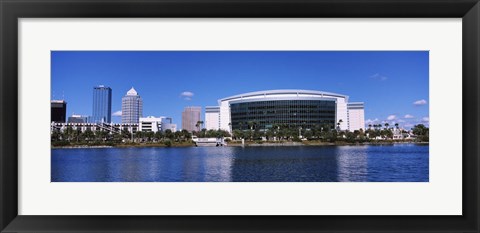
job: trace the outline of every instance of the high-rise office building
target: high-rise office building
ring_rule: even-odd
[[[208,130],[216,130],[220,129],[220,107],[218,106],[206,106],[205,109],[205,128]]]
[[[182,113],[182,129],[190,132],[194,131],[198,131],[201,130],[201,126],[198,127],[196,126],[199,121],[201,121],[201,107],[198,107],[193,106],[189,107],[185,107],[183,112]]]
[[[92,119],[93,123],[102,123],[100,122],[110,123],[111,121],[111,117],[112,95],[112,90],[110,87],[106,87],[106,86],[101,85],[93,88],[93,104]]]
[[[139,118],[143,116],[143,102],[141,98],[133,87],[132,87],[122,99],[122,123],[126,124],[129,123],[139,123]]]
[[[67,103],[63,100],[51,100],[51,122],[64,123],[66,122],[66,111]]]
[[[350,102],[347,104],[348,114],[348,126],[349,130],[353,130],[352,131],[361,129],[365,130],[365,121],[364,117],[365,113],[364,108],[364,103],[362,102]]]

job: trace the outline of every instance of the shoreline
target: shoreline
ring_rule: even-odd
[[[370,142],[356,143],[338,142],[334,143],[326,142],[266,142],[262,143],[250,142],[244,144],[238,143],[227,143],[226,147],[261,147],[284,146],[304,146],[308,147],[313,146],[352,146],[375,145],[385,145],[406,144],[429,145],[429,142],[408,142],[390,141],[385,142]],[[178,147],[197,147],[193,144],[173,144],[170,146],[163,144],[121,144],[117,145],[79,145],[57,146],[51,146],[51,149],[91,149],[114,148],[144,148],[153,147],[158,148],[162,147],[166,148],[171,147],[177,148]]]

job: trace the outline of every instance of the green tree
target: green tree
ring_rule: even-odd
[[[172,131],[170,129],[166,129],[168,130],[165,130],[165,137],[171,140],[175,139],[174,138],[174,135]]]
[[[191,134],[186,130],[184,129],[180,132],[182,133],[182,137],[186,140],[192,139],[191,138]]]
[[[413,135],[414,133],[417,137],[417,141],[426,142],[430,141],[429,140],[429,128],[422,124],[417,124],[419,125],[415,125],[412,129]]]
[[[95,136],[93,132],[90,128],[87,128],[84,133],[85,140],[90,141],[94,139],[95,137]]]
[[[242,130],[236,129],[234,130],[233,131],[233,136],[235,139],[239,139],[244,138],[244,134]]]
[[[164,139],[164,137],[165,137],[163,132],[159,130],[160,131],[155,132],[155,139],[159,141]]]
[[[70,141],[72,140],[74,130],[73,129],[70,125],[64,130],[64,132],[65,140]]]
[[[144,132],[144,137],[145,137],[147,141],[153,141],[153,140],[155,137],[155,132],[151,131],[146,131],[148,132]]]
[[[182,136],[182,132],[181,131],[177,131],[175,132],[174,133],[174,137],[176,141],[179,141],[183,139]]]
[[[134,135],[137,142],[143,142],[144,134],[144,132],[140,131],[136,131]]]
[[[337,124],[337,129],[339,132],[341,128],[340,127],[341,123],[343,123],[343,121],[344,120],[340,119]]]
[[[61,137],[61,133],[57,130],[53,130],[51,134],[51,141],[60,141]]]
[[[125,139],[130,140],[132,135],[131,134],[127,129],[122,129],[121,134],[122,138]]]
[[[303,134],[305,138],[310,139],[313,137],[313,131],[311,130],[305,130],[305,132]]]
[[[201,129],[204,122],[202,121],[197,121],[196,125],[195,126],[197,127],[197,131],[198,133]]]
[[[123,137],[122,134],[118,133],[116,133],[113,135],[113,139],[112,139],[115,143],[119,143],[122,142]]]

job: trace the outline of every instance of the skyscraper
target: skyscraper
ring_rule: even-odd
[[[139,118],[143,116],[143,102],[141,98],[133,87],[132,87],[122,99],[122,123],[139,123]]]
[[[92,119],[93,123],[102,123],[100,122],[110,123],[111,121],[111,116],[112,94],[112,88],[108,87],[102,85],[93,88],[93,104]]]
[[[197,107],[193,106],[191,107],[185,107],[183,112],[182,113],[182,129],[189,131],[189,132],[202,130],[200,125],[198,129],[196,125],[198,121],[201,121],[201,107]]]
[[[65,123],[66,121],[66,107],[67,103],[63,100],[51,100],[51,121],[54,122],[61,123]]]

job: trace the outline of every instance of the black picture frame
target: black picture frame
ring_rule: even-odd
[[[479,232],[479,155],[478,150],[479,110],[480,22],[480,6],[477,0],[255,0],[145,0],[141,1],[129,0],[110,1],[78,0],[0,0],[1,27],[0,62],[0,226],[0,232],[253,232]],[[18,215],[18,147],[18,75],[18,18],[58,18],[60,17],[70,18],[173,17],[288,17],[315,17],[406,18],[462,18],[463,74],[462,80],[463,134],[463,181],[463,215],[459,216],[30,216]]]

